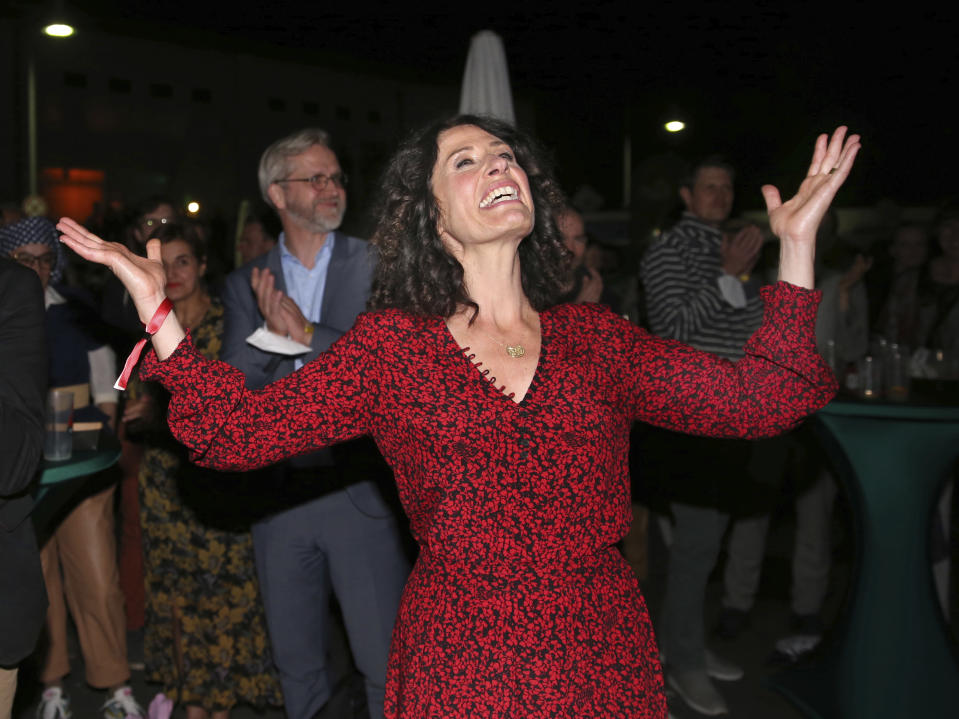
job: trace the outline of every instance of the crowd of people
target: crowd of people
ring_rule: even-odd
[[[155,196],[134,207],[126,221],[96,217],[88,226],[12,215],[0,232],[0,271],[24,275],[13,263],[35,270],[40,288],[23,278],[18,301],[46,304],[29,322],[46,336],[45,386],[80,386],[81,412],[115,432],[122,444],[121,480],[83,497],[42,544],[42,577],[48,599],[45,637],[36,655],[43,687],[38,719],[69,719],[67,610],[77,628],[88,684],[106,690],[102,714],[109,719],[147,716],[130,689],[126,633],[143,625],[145,675],[194,719],[225,719],[236,704],[283,705],[290,719],[311,719],[334,691],[327,640],[331,621],[343,622],[371,716],[666,716],[662,663],[668,684],[693,709],[708,716],[729,711],[713,680],[737,680],[743,669],[706,647],[704,591],[729,526],[721,632],[742,632],[757,594],[772,492],[788,478],[796,488],[797,535],[791,606],[797,633],[817,636],[828,582],[834,479],[800,424],[843,384],[854,388],[858,364],[877,342],[942,357],[959,352],[959,206],[945,206],[931,225],[902,224],[885,245],[849,252],[827,207],[853,165],[859,137],[821,137],[798,195],[784,204],[775,188],[763,188],[771,227],[731,220],[735,170],[718,156],[693,164],[678,193],[685,211],[673,226],[650,242],[628,288],[604,278],[603,249],[589,239],[582,215],[567,203],[533,139],[490,118],[464,117],[429,126],[403,144],[384,174],[371,243],[342,233],[349,184],[327,133],[310,128],[279,139],[262,153],[258,176],[264,206],[249,213],[235,245],[241,264],[228,274],[204,224],[179,214],[175,201]],[[670,547],[665,604],[654,633],[635,577],[645,572],[643,501],[662,516]],[[29,482],[40,456],[22,441],[16,456],[4,457],[1,543],[7,541],[7,503]],[[119,393],[112,383],[146,324],[155,347]],[[18,400],[28,426],[42,429],[33,397]],[[635,321],[623,320],[623,296],[644,298]],[[34,649],[27,639],[0,663],[12,667]],[[778,237],[781,261],[768,262],[763,249]]]

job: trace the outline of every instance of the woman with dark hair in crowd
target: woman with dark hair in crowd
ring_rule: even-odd
[[[875,316],[871,325],[874,333],[885,338],[890,342],[913,349],[921,345],[922,341],[920,325],[920,299],[924,283],[923,276],[926,269],[929,252],[929,231],[922,223],[906,222],[897,227],[889,243],[884,257],[880,258],[878,270],[875,278],[867,278],[867,285],[871,291],[870,307]]]
[[[146,609],[144,643],[146,679],[163,685],[166,696],[186,706],[187,719],[227,719],[233,706],[241,700],[256,706],[281,703],[279,685],[273,671],[253,557],[252,540],[235,487],[224,486],[226,479],[190,465],[184,449],[169,434],[165,424],[167,393],[156,383],[143,383],[139,397],[126,403],[124,421],[137,421],[146,446],[139,472],[139,500],[143,541]],[[163,224],[152,228],[150,235],[161,243],[160,254],[166,279],[165,290],[179,324],[189,329],[196,350],[209,360],[218,359],[223,331],[223,305],[210,295],[204,283],[207,253],[205,240],[194,224]]]
[[[921,299],[920,320],[923,345],[933,350],[945,350],[951,354],[949,373],[955,373],[959,363],[954,355],[959,353],[959,201],[954,201],[941,208],[936,218],[934,235],[937,242],[937,253],[929,260],[927,282]]]
[[[148,354],[141,372],[171,390],[170,426],[200,464],[245,470],[368,432],[391,465],[421,553],[407,585],[395,627],[387,688],[387,717],[665,717],[666,706],[655,641],[637,581],[613,545],[626,533],[630,516],[627,456],[629,429],[635,419],[698,434],[757,437],[779,433],[828,401],[836,388],[832,374],[815,350],[816,293],[811,290],[816,226],[850,170],[859,146],[857,135],[845,140],[845,128],[818,139],[809,172],[795,197],[783,204],[775,187],[764,187],[772,227],[783,243],[780,283],[766,290],[766,319],[736,364],[649,334],[597,305],[553,305],[568,281],[568,261],[553,216],[561,204],[560,190],[532,141],[509,125],[486,118],[466,116],[431,125],[402,146],[386,171],[374,243],[379,254],[370,312],[320,358],[261,391],[246,391],[241,372],[200,357],[167,310],[158,247],[151,242],[148,261],[94,236],[69,219],[61,220],[67,244],[89,259],[108,265],[128,286],[153,334],[154,354]]]

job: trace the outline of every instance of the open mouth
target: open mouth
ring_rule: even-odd
[[[519,197],[518,187],[511,185],[505,185],[491,189],[480,203],[479,208],[488,208],[502,202],[513,200],[517,200]]]

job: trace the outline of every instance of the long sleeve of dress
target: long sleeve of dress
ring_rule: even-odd
[[[171,392],[168,420],[175,437],[190,449],[191,458],[196,464],[224,470],[247,470],[267,465],[367,433],[375,392],[372,386],[376,373],[370,369],[377,360],[377,346],[374,329],[375,317],[368,316],[358,319],[357,326],[327,351],[301,369],[259,390],[247,390],[242,372],[223,362],[205,360],[186,338],[168,359],[160,363],[153,352],[148,353],[140,372],[141,378],[159,382]]]
[[[640,329],[633,330],[621,350],[627,358],[626,367],[629,375],[622,378],[624,387],[631,388],[627,400],[634,418],[672,430],[705,436],[758,438],[776,435],[794,426],[827,403],[835,395],[836,385],[834,375],[816,350],[815,321],[820,294],[781,282],[761,291],[765,307],[763,323],[745,345],[743,359],[731,362],[673,341],[652,336]]]

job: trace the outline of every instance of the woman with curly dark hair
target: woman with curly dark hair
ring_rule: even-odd
[[[499,139],[512,151],[515,163],[526,171],[535,215],[533,230],[520,245],[518,251],[524,292],[535,310],[541,311],[556,303],[567,282],[568,259],[554,218],[565,205],[563,196],[545,159],[545,154],[531,138],[502,121],[487,117],[459,116],[427,126],[404,143],[393,157],[384,173],[376,214],[379,221],[372,241],[378,252],[378,269],[373,284],[370,306],[374,309],[393,307],[448,317],[462,307],[478,308],[463,284],[464,268],[449,252],[440,234],[440,210],[431,183],[438,150],[437,139],[442,133],[459,126],[472,125]]]
[[[198,464],[242,471],[363,434],[371,434],[391,466],[421,554],[406,586],[393,635],[385,712],[387,717],[666,717],[666,706],[655,640],[637,581],[614,546],[627,530],[630,514],[627,457],[629,430],[635,419],[702,435],[760,437],[781,432],[830,400],[836,386],[831,372],[815,351],[814,323],[818,296],[812,289],[815,231],[823,214],[852,167],[859,143],[843,129],[818,139],[809,171],[796,196],[784,204],[774,186],[763,187],[773,229],[782,239],[781,283],[765,290],[766,318],[737,364],[649,334],[595,304],[553,304],[566,281],[566,263],[552,215],[561,200],[555,184],[531,142],[512,127],[470,116],[431,126],[402,147],[387,172],[374,243],[380,254],[371,311],[321,357],[261,391],[248,391],[237,369],[201,358],[166,307],[158,247],[151,245],[148,260],[93,236],[68,218],[60,221],[66,243],[86,258],[108,265],[129,288],[154,341],[140,374],[163,383],[171,392],[169,424]]]

